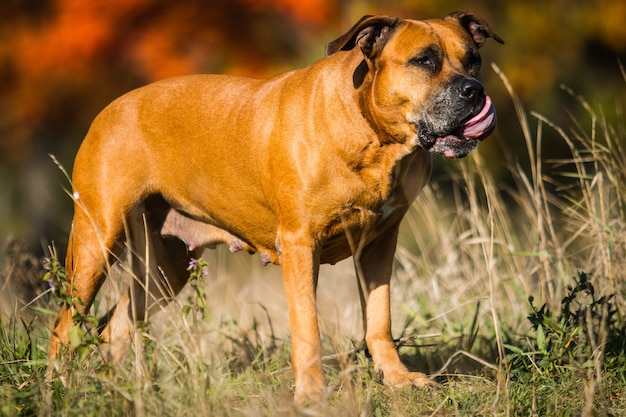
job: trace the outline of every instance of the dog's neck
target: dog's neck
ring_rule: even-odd
[[[342,60],[341,64],[332,67],[337,68],[354,68],[353,79],[360,79],[360,83],[355,83],[348,90],[344,84],[351,81],[345,77],[328,77],[339,80],[341,84],[335,85],[335,96],[350,114],[352,118],[362,118],[364,122],[357,125],[364,127],[361,131],[352,130],[342,133],[346,136],[351,137],[355,144],[348,163],[361,172],[364,178],[370,177],[375,181],[383,199],[387,198],[391,192],[394,185],[394,172],[398,171],[403,159],[416,152],[422,151],[418,144],[417,137],[414,127],[407,123],[403,116],[397,112],[393,114],[383,112],[374,101],[372,91],[375,76],[367,68],[362,53],[357,49],[338,53],[326,59]],[[377,109],[379,113],[373,113],[372,109]],[[329,113],[328,117],[337,117]],[[362,74],[363,70],[368,73]]]

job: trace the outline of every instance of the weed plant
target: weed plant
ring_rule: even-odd
[[[562,300],[559,315],[555,316],[545,303],[539,308],[535,306],[533,296],[529,297],[531,312],[527,317],[533,327],[526,338],[527,349],[512,345],[505,345],[510,352],[505,359],[508,374],[513,382],[513,390],[523,395],[527,386],[538,386],[543,390],[558,392],[561,387],[576,381],[587,380],[589,390],[596,390],[603,379],[603,375],[623,375],[626,370],[626,324],[612,301],[614,294],[597,297],[594,287],[586,273],[580,272],[575,280],[575,285],[567,285],[568,292]],[[540,414],[548,413],[549,407],[557,407],[550,396],[542,396],[532,402],[534,414],[539,408]],[[590,412],[598,404],[586,404],[586,413]],[[588,401],[596,401],[588,397]]]

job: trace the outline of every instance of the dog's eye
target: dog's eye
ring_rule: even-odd
[[[428,56],[420,56],[414,58],[410,60],[410,64],[415,66],[432,68],[436,67],[432,59]]]

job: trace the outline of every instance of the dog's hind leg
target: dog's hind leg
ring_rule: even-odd
[[[75,313],[84,314],[88,311],[105,278],[105,272],[116,255],[116,243],[123,229],[121,220],[118,225],[115,221],[95,223],[96,218],[102,220],[103,216],[93,216],[87,212],[76,196],[74,221],[70,234],[66,259],[66,273],[69,281],[67,291],[72,297],[71,304],[63,306],[56,319],[51,339],[48,356],[51,360],[58,357],[60,348],[69,341],[69,331],[74,322]]]

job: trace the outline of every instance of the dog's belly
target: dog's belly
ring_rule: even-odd
[[[236,252],[244,250],[251,254],[259,252],[261,256],[261,261],[263,265],[271,263],[280,264],[280,254],[275,246],[264,245],[246,240],[246,236],[236,236],[230,232],[219,227],[194,218],[168,206],[165,201],[155,196],[147,205],[153,220],[152,229],[161,235],[178,238],[185,243],[190,251],[203,248],[213,249],[220,244],[226,244],[231,252]],[[343,222],[332,228],[334,234],[324,240],[320,258],[321,263],[334,264],[351,256],[358,250],[375,238],[397,220],[395,215],[390,216],[388,210],[381,210],[377,214],[369,210],[365,216],[362,210],[353,210],[359,215],[343,216]],[[350,225],[346,229],[343,225]]]

